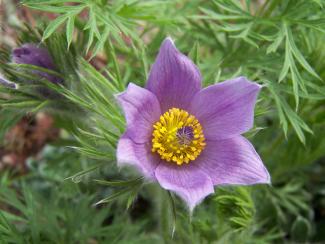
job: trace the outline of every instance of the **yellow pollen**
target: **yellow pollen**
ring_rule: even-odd
[[[184,110],[176,108],[172,108],[160,116],[160,120],[156,122],[153,126],[154,129],[152,135],[152,152],[155,152],[159,154],[161,158],[169,162],[172,161],[178,165],[187,164],[191,161],[195,160],[202,152],[206,145],[202,127],[199,122],[195,117]]]

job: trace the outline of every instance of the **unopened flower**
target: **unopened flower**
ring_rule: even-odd
[[[47,49],[40,47],[39,47],[34,44],[25,44],[18,48],[15,48],[12,53],[12,60],[14,63],[21,64],[28,64],[41,67],[50,70],[56,70],[55,66],[51,57]],[[44,72],[38,71],[34,71],[32,72],[41,76],[54,83],[61,83],[62,79],[54,75]]]
[[[151,69],[146,88],[142,88],[134,84],[130,83],[126,91],[118,95],[118,99],[124,111],[127,124],[126,131],[119,140],[117,151],[117,160],[119,165],[129,164],[134,166],[148,179],[156,181],[164,188],[177,194],[185,201],[191,210],[208,195],[214,192],[214,185],[247,185],[259,183],[270,183],[270,177],[259,156],[250,142],[240,135],[253,127],[254,108],[261,86],[242,77],[222,82],[202,89],[200,72],[190,59],[178,51],[171,39],[167,38],[163,43],[157,58]]]

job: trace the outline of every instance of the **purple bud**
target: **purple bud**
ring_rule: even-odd
[[[56,70],[52,58],[49,53],[47,49],[39,47],[34,44],[25,44],[18,48],[15,48],[12,53],[12,60],[14,63],[21,64],[28,64],[32,65],[37,66],[51,70]],[[39,71],[34,71],[33,73],[37,74],[45,78],[54,83],[61,83],[62,79],[54,75]]]

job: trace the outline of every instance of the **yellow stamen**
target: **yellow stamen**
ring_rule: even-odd
[[[169,162],[172,161],[178,165],[187,164],[191,161],[195,160],[201,153],[205,147],[205,138],[200,123],[195,117],[184,110],[176,108],[172,108],[160,116],[160,120],[153,125],[154,129],[152,135],[153,136],[152,143],[152,152],[155,152],[159,154],[161,158]]]

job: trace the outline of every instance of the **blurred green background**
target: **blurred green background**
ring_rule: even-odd
[[[189,0],[150,1],[132,0],[76,0],[72,1],[52,0],[28,0],[24,1],[0,0],[0,77],[19,84],[17,90],[0,85],[0,243],[237,243],[325,243],[325,17],[325,0],[273,0],[259,1],[215,0],[211,1]],[[209,197],[190,215],[182,202],[174,195],[162,190],[158,185],[143,182],[137,173],[130,169],[117,169],[115,157],[116,142],[124,129],[124,118],[114,99],[115,94],[124,90],[129,81],[144,86],[151,65],[165,36],[171,36],[181,51],[191,57],[201,70],[205,86],[241,75],[264,85],[255,110],[255,126],[245,136],[251,140],[271,174],[272,186],[217,187],[215,194]],[[57,67],[57,72],[64,81],[64,86],[56,86],[35,76],[33,70],[38,67],[16,65],[11,62],[12,49],[24,43],[40,43],[48,49]],[[33,84],[27,81],[37,79]],[[95,204],[102,200],[104,204]]]

